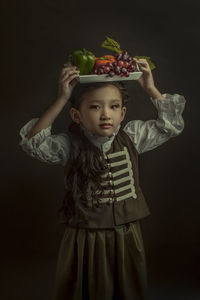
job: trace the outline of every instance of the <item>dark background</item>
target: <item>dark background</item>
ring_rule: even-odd
[[[185,96],[187,101],[183,116],[185,123],[185,129],[180,135],[152,151],[140,155],[140,174],[141,186],[151,210],[151,216],[141,221],[146,251],[149,276],[149,299],[182,299],[195,300],[200,299],[200,257],[199,150],[199,82],[200,24],[199,20],[200,6],[199,1],[130,1],[55,1],[51,0],[29,1],[2,1],[1,70],[1,145],[0,149],[1,167],[1,259],[1,284],[0,296],[2,300],[51,299],[58,251],[64,228],[57,221],[57,211],[63,196],[63,171],[61,167],[46,165],[28,157],[19,147],[19,129],[33,117],[39,117],[56,98],[58,75],[71,50],[84,47],[91,50],[98,56],[111,52],[100,47],[102,41],[108,36],[113,38],[120,43],[122,49],[126,49],[133,55],[149,55],[157,67],[153,72],[156,86],[163,93],[177,93]],[[131,81],[127,83],[131,98],[125,122],[132,119],[149,120],[157,117],[156,110],[146,94],[136,82]],[[54,123],[53,132],[64,132],[70,120],[67,106]]]

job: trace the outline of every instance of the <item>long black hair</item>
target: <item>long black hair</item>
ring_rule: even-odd
[[[90,142],[88,138],[84,134],[80,127],[80,125],[72,121],[68,128],[68,134],[70,141],[70,147],[71,151],[66,165],[66,171],[70,163],[70,172],[66,179],[65,184],[67,192],[62,208],[67,216],[75,214],[74,205],[79,206],[79,214],[81,214],[81,207],[80,203],[87,205],[86,194],[88,187],[89,182],[91,187],[95,187],[95,191],[100,191],[100,193],[103,193],[103,188],[101,185],[102,180],[100,175],[106,171],[103,168],[103,154],[101,150]],[[102,82],[86,84],[82,84],[78,83],[75,87],[70,98],[71,106],[79,110],[83,97],[86,93],[98,88],[107,86],[111,84],[115,86],[120,90],[122,97],[122,108],[127,103],[128,99],[128,94],[126,86],[122,81],[109,83],[107,82]],[[76,199],[76,203],[74,203],[73,199]],[[85,216],[83,212],[82,217]]]

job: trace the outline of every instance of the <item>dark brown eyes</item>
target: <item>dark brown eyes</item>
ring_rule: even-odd
[[[98,105],[90,105],[89,109],[90,108],[93,108],[96,109],[101,107]],[[118,104],[114,105],[112,105],[111,108],[118,108],[121,106]]]

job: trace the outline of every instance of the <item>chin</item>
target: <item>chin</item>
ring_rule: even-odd
[[[102,129],[98,130],[98,129],[93,132],[93,134],[105,137],[109,137],[113,134],[114,130],[112,127],[111,129],[105,130],[100,130]]]
[[[111,132],[101,132],[100,135],[106,137],[110,137],[112,135],[113,131]]]

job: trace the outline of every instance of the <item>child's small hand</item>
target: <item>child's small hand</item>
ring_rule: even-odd
[[[148,90],[155,89],[155,86],[153,76],[150,68],[148,63],[146,59],[134,59],[135,61],[139,66],[139,67],[143,73],[141,77],[137,80],[144,90]]]
[[[58,94],[57,98],[62,99],[67,102],[69,99],[73,90],[73,89],[78,82],[79,80],[79,75],[80,71],[76,69],[78,68],[77,67],[68,62],[69,63],[64,64],[64,67],[62,68],[58,82]]]

